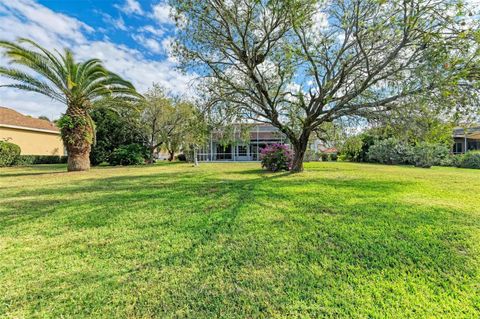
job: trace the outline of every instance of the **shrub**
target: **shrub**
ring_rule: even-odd
[[[42,155],[20,155],[15,162],[14,165],[21,166],[40,164],[54,164],[67,163],[67,156]]]
[[[0,141],[0,167],[5,166],[10,166],[14,164],[20,154],[21,151],[19,146],[13,143],[8,142],[4,141]]]
[[[322,161],[328,161],[328,154],[326,153],[321,153],[320,156]]]
[[[333,153],[329,154],[329,160],[332,161],[336,161],[338,160],[338,156],[337,153]]]
[[[389,139],[377,141],[369,148],[368,155],[368,160],[375,162],[392,165],[397,164],[409,164],[411,161],[411,155],[412,151],[410,146],[401,142],[394,138],[389,138]]]
[[[370,147],[374,144],[378,137],[367,132],[358,135],[354,136],[348,138],[343,145],[341,149],[342,160],[352,161],[357,162],[369,162],[368,154]]]
[[[114,165],[137,165],[144,164],[145,160],[145,150],[143,146],[138,144],[130,144],[125,146],[121,146],[115,149],[109,159],[109,164]]]
[[[447,156],[440,161],[439,165],[442,166],[455,167],[459,167],[460,165],[460,163],[463,157],[463,155],[459,154],[448,154],[448,156]]]
[[[137,112],[130,108],[115,108],[115,110],[109,109],[107,101],[107,105],[100,104],[100,107],[94,109],[91,113],[92,118],[95,124],[96,138],[96,143],[92,145],[90,156],[91,165],[98,165],[110,162],[110,157],[114,150],[122,146],[126,146],[130,144],[143,144],[143,135],[141,127],[139,123],[139,116]]]
[[[456,163],[455,163],[457,167],[463,168],[467,168],[480,169],[480,151],[470,151],[465,154],[460,156],[459,155]]]
[[[176,157],[178,161],[186,162],[187,160],[187,159],[186,155],[182,153],[183,154],[178,154]]]
[[[435,145],[430,144],[423,142],[418,144],[412,148],[412,161],[414,166],[424,168],[429,168],[435,164]]]
[[[274,172],[285,170],[290,170],[292,163],[293,156],[291,151],[287,145],[279,144],[272,144],[274,145],[269,145],[264,148],[260,150],[260,155],[261,163],[262,167],[271,171]]]
[[[342,147],[342,157],[344,160],[357,162],[360,161],[361,157],[362,149],[362,140],[361,136],[352,136],[346,140]]]

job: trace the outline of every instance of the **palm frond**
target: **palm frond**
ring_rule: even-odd
[[[0,75],[25,84],[29,87],[34,87],[38,90],[45,93],[43,94],[58,100],[63,97],[61,93],[55,91],[55,88],[50,85],[46,82],[39,80],[28,74],[19,70],[0,67]]]
[[[9,42],[5,41],[0,41],[0,46],[7,49],[4,55],[8,58],[10,63],[20,65],[31,69],[47,79],[55,85],[60,88],[63,86],[62,79],[57,75],[55,70],[55,66],[49,58],[40,53],[30,50],[14,43]]]
[[[7,84],[5,85],[0,85],[0,87],[6,87],[18,89],[37,93],[44,95],[60,102],[64,104],[68,102],[66,100],[63,96],[59,96],[55,94],[50,93],[31,85],[25,84]]]
[[[66,48],[62,53],[56,50],[50,51],[28,39],[22,38],[16,43],[5,41],[0,41],[0,49],[5,49],[4,54],[11,64],[22,66],[32,70],[37,75],[31,75],[15,68],[0,68],[0,74],[18,82],[5,86],[40,93],[67,104],[86,109],[91,109],[94,101],[105,97],[128,101],[137,101],[143,97],[135,89],[131,82],[127,81],[118,75],[109,71],[104,67],[99,59],[91,59],[80,63],[75,61],[73,52]]]

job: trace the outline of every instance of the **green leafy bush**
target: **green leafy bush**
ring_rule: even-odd
[[[445,158],[441,159],[438,165],[448,167],[458,167],[460,162],[462,158],[462,155],[456,154],[448,154]]]
[[[383,140],[377,141],[369,148],[368,155],[368,159],[373,162],[384,164],[392,165],[399,164],[410,164],[412,156],[412,151],[410,146],[394,138],[391,138]]]
[[[449,152],[448,148],[442,145],[423,142],[418,144],[412,148],[412,162],[416,167],[429,168],[435,165],[441,165],[444,160],[449,157]]]
[[[14,164],[15,165],[19,166],[23,166],[39,164],[54,164],[67,163],[67,156],[42,155],[20,155],[16,160]]]
[[[329,155],[326,153],[321,153],[320,156],[321,160],[324,161],[328,161],[328,159]]]
[[[458,156],[458,159],[455,164],[458,167],[463,168],[467,168],[480,169],[480,151],[470,151],[465,154]]]
[[[20,154],[21,151],[19,146],[13,143],[8,142],[4,141],[0,141],[0,167],[5,166],[10,166],[14,164]]]
[[[285,170],[290,171],[293,157],[292,151],[286,145],[280,144],[272,144],[274,145],[269,145],[264,148],[260,150],[260,154],[261,162],[262,167],[271,171],[274,172]]]
[[[341,148],[340,153],[342,160],[357,162],[369,162],[368,153],[370,148],[375,142],[379,137],[368,132],[366,132],[359,135],[353,136],[347,139]]]
[[[143,136],[138,113],[133,110],[123,108],[119,108],[114,111],[105,107],[100,107],[92,110],[91,115],[96,127],[96,143],[92,147],[90,154],[90,160],[92,165],[97,165],[110,162],[110,157],[115,149],[131,144],[143,144]]]
[[[412,161],[414,165],[414,166],[424,168],[429,168],[434,165],[435,158],[434,155],[434,150],[432,146],[426,143],[420,143],[412,148]]]
[[[333,153],[329,154],[329,160],[332,161],[336,161],[338,160],[338,156],[337,153]]]
[[[359,162],[361,158],[362,148],[362,140],[361,136],[353,136],[349,138],[344,142],[344,143],[341,150],[342,159],[348,161]]]
[[[121,146],[115,149],[109,159],[109,164],[114,165],[139,165],[145,163],[145,149],[142,145],[136,144],[130,144],[125,146]]]

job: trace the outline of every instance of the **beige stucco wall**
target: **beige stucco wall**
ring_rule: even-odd
[[[20,146],[22,155],[64,155],[64,147],[59,134],[18,129],[10,128],[0,127],[0,140],[7,140]]]

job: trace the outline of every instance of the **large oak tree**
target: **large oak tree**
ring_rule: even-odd
[[[474,30],[464,26],[469,23],[467,12],[461,1],[453,0],[349,0],[329,1],[299,0],[241,0],[237,1],[215,0],[170,0],[179,29],[174,52],[186,71],[194,72],[203,78],[202,83],[210,96],[212,108],[232,108],[244,117],[270,123],[278,128],[288,137],[295,151],[293,171],[303,171],[303,159],[311,134],[324,124],[346,116],[366,116],[373,113],[381,113],[401,105],[411,97],[443,90],[449,85],[456,85],[470,63],[469,56],[475,51]]]

